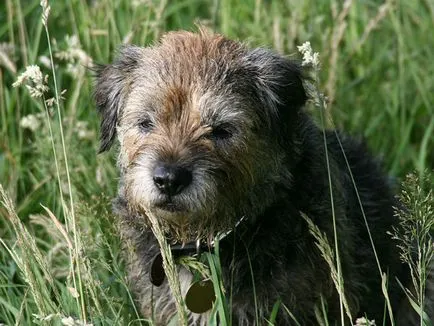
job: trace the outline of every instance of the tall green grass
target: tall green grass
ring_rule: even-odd
[[[120,243],[115,231],[116,221],[110,214],[110,199],[115,195],[117,179],[114,153],[96,156],[98,121],[92,97],[92,74],[88,67],[92,63],[106,63],[112,60],[119,45],[124,42],[142,45],[150,44],[165,31],[176,29],[195,29],[194,23],[203,24],[230,37],[246,40],[253,46],[267,46],[289,55],[294,54],[297,46],[308,40],[321,55],[320,86],[329,98],[327,113],[338,127],[365,137],[372,150],[383,157],[385,169],[399,178],[414,170],[419,174],[434,167],[434,39],[431,34],[434,24],[434,4],[430,0],[408,1],[343,1],[188,0],[176,1],[136,0],[52,1],[47,25],[49,37],[41,20],[42,9],[38,1],[4,0],[0,5],[0,183],[4,188],[0,213],[0,321],[8,325],[45,324],[62,324],[62,318],[72,318],[97,324],[141,324],[141,320],[125,281],[124,263],[120,254]],[[50,90],[44,98],[59,98],[46,108],[42,99],[31,98],[27,89],[11,87],[19,74],[30,64],[39,64],[44,75],[49,75],[48,83]],[[23,118],[33,115],[36,122],[34,130],[23,127]],[[221,316],[228,318],[223,301],[219,305]],[[52,48],[54,66],[50,67],[49,44]],[[434,178],[428,178],[428,187],[432,187]],[[320,121],[319,111],[313,112]]]

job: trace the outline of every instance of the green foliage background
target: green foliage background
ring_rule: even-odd
[[[55,56],[55,68],[59,91],[66,90],[61,106],[68,160],[72,181],[72,196],[77,209],[78,223],[92,278],[100,283],[93,286],[103,305],[98,310],[95,299],[88,299],[89,313],[96,324],[126,323],[138,317],[125,285],[122,260],[119,256],[119,242],[114,233],[114,221],[110,214],[110,198],[115,194],[117,179],[114,153],[97,156],[98,140],[98,119],[92,97],[92,70],[84,68],[79,60],[63,61],[55,54],[68,49],[67,36],[75,35],[79,39],[78,47],[96,63],[108,63],[113,59],[120,44],[125,42],[140,45],[149,45],[166,31],[180,29],[196,30],[197,23],[233,38],[247,41],[252,46],[265,46],[287,55],[297,57],[296,46],[308,41],[320,55],[322,66],[322,88],[331,101],[328,109],[338,127],[356,135],[364,136],[372,150],[383,158],[386,171],[399,178],[414,170],[420,172],[434,169],[434,36],[434,1],[376,0],[344,1],[288,0],[188,0],[174,1],[136,0],[72,0],[50,2],[51,10],[48,20],[48,27]],[[12,84],[28,64],[40,65],[44,74],[49,74],[50,97],[54,95],[53,77],[50,69],[45,66],[43,57],[49,55],[47,39],[41,20],[40,1],[20,0],[3,0],[0,4],[0,181],[14,204],[16,212],[35,240],[35,245],[46,259],[60,292],[59,296],[47,309],[39,312],[25,277],[4,246],[0,245],[0,321],[8,325],[41,322],[33,313],[58,313],[57,320],[62,316],[81,316],[66,286],[71,281],[68,272],[68,252],[64,241],[40,205],[50,208],[58,219],[63,221],[58,181],[46,123],[42,118],[40,128],[34,131],[19,126],[23,117],[45,111],[41,100],[30,97],[26,88],[12,88]],[[0,205],[0,238],[8,247],[23,250],[16,242],[17,237],[4,207]],[[58,123],[59,117],[54,110],[51,115],[55,143],[61,153]],[[65,196],[69,195],[62,158],[59,156],[61,170],[60,189]],[[84,122],[88,137],[79,137],[77,126]],[[71,68],[79,69],[78,75],[71,74]]]

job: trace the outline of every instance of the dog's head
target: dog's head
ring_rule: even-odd
[[[175,32],[166,34],[157,45],[145,48],[130,46],[123,47],[114,63],[98,68],[95,97],[101,117],[101,152],[109,149],[117,134],[120,144],[119,160],[126,199],[130,207],[139,211],[144,207],[173,228],[184,228],[188,237],[197,237],[227,228],[243,215],[258,213],[273,197],[274,185],[282,176],[282,167],[292,127],[296,123],[299,110],[306,100],[298,65],[265,49],[249,49],[241,43],[229,40],[219,35],[204,33]]]

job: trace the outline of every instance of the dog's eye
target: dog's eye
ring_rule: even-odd
[[[223,125],[219,126],[214,127],[212,131],[211,130],[210,138],[217,140],[226,140],[232,137],[233,135],[233,130],[227,126]]]
[[[148,132],[152,129],[153,125],[152,121],[149,119],[143,119],[139,124],[139,128],[144,132]]]

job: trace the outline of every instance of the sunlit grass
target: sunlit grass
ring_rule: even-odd
[[[347,2],[345,7],[340,2],[236,0],[134,1],[52,1],[46,29],[41,20],[42,9],[38,1],[6,0],[0,3],[0,183],[4,189],[0,211],[0,323],[15,325],[45,324],[47,318],[58,324],[65,318],[73,318],[78,323],[136,325],[142,323],[127,286],[123,260],[120,253],[120,241],[116,235],[116,221],[110,214],[110,200],[116,192],[117,178],[114,153],[96,156],[98,120],[92,98],[92,72],[88,69],[91,62],[104,63],[111,61],[120,43],[149,44],[168,29],[195,29],[194,24],[199,23],[238,39],[247,40],[253,45],[268,46],[288,55],[296,52],[296,46],[308,40],[321,55],[322,65],[318,83],[332,102],[325,113],[333,117],[334,124],[354,134],[364,135],[373,151],[383,156],[386,169],[399,178],[414,170],[418,173],[433,169],[434,155],[434,40],[431,35],[434,22],[434,6],[428,1]],[[28,65],[39,64],[43,75],[50,75],[45,99],[31,97],[27,88],[13,88],[12,84]],[[230,320],[230,289],[225,295],[219,290],[216,312],[221,320]],[[218,259],[209,257],[214,284],[221,282]],[[411,294],[416,305],[423,301],[423,283],[415,282],[416,293]],[[421,263],[415,262],[414,273],[424,277]],[[55,98],[52,106],[44,100]],[[321,111],[314,111],[319,121]],[[271,322],[276,311],[269,313]],[[426,182],[433,182],[432,174]]]

